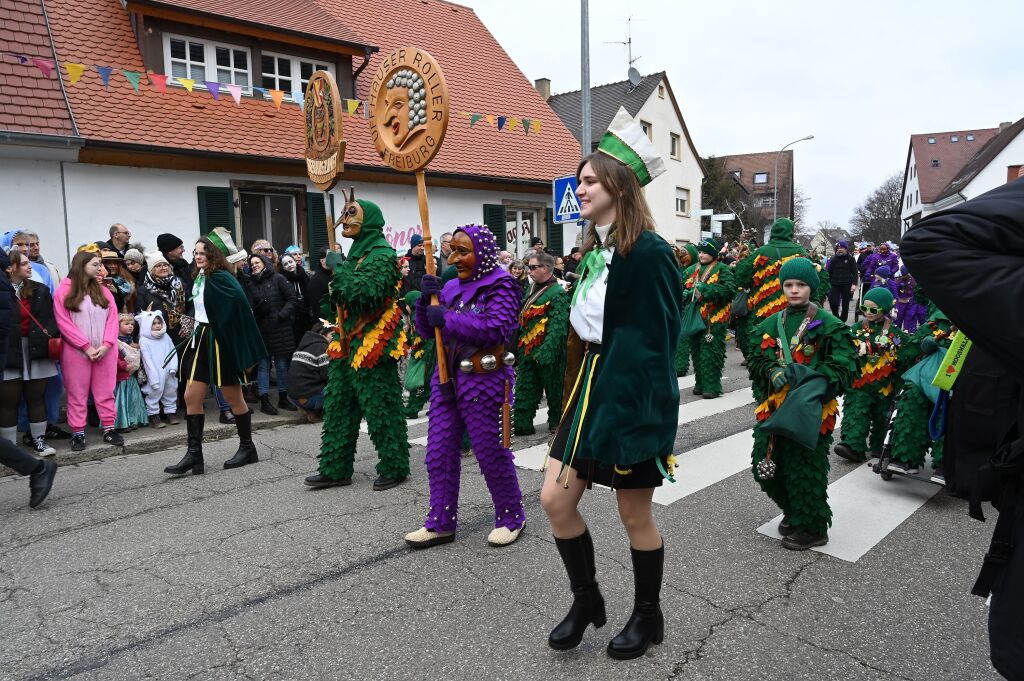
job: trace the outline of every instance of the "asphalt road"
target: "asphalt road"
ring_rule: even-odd
[[[637,661],[615,662],[603,650],[628,616],[633,592],[628,546],[608,490],[588,492],[582,505],[598,549],[598,577],[608,605],[609,625],[588,631],[580,648],[561,654],[546,647],[547,632],[565,613],[572,597],[538,500],[542,473],[520,469],[529,524],[519,543],[499,550],[485,544],[494,513],[474,460],[465,458],[458,541],[418,553],[405,548],[402,535],[419,526],[428,501],[422,447],[413,447],[413,476],[406,484],[386,492],[371,492],[375,455],[366,435],[361,436],[353,487],[314,491],[303,487],[301,478],[315,470],[319,427],[307,424],[257,431],[261,463],[229,472],[219,467],[233,452],[233,439],[206,444],[207,475],[172,479],[161,472],[182,453],[176,450],[114,458],[62,468],[47,504],[30,512],[25,479],[0,480],[0,678],[5,679],[632,679],[849,679],[996,680],[988,660],[985,602],[969,593],[992,527],[968,519],[965,502],[938,493],[854,564],[815,552],[791,553],[755,530],[779,512],[744,471],[655,511],[668,550],[663,598],[667,640]],[[682,426],[678,442],[682,453],[752,427],[753,406],[748,405]],[[729,353],[727,392],[748,386],[736,352]],[[833,480],[854,468],[833,459]],[[543,442],[543,434],[516,442],[515,449]],[[410,438],[425,436],[426,424],[411,427]]]

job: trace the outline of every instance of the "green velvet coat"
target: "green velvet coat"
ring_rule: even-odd
[[[203,293],[203,299],[211,330],[219,352],[219,364],[224,375],[238,374],[249,369],[268,354],[248,300],[236,277],[224,270],[218,270],[206,277]],[[209,343],[211,370],[218,365],[214,350],[214,343]]]

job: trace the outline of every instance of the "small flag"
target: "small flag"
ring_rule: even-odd
[[[349,115],[355,114],[358,109],[359,105],[361,104],[361,100],[353,99],[351,100],[346,100],[347,111]]]
[[[470,120],[470,127],[473,127],[483,116],[483,115],[475,113],[471,115]]]
[[[121,72],[128,81],[132,86],[136,93],[139,94],[139,85],[141,76],[141,72],[133,71],[121,70]]]
[[[517,125],[519,124],[519,119],[513,117],[508,119],[508,128],[510,131],[514,130]]]
[[[522,123],[524,130],[524,134],[528,135],[531,129],[532,125],[532,119],[522,119]]]
[[[258,92],[261,96],[266,97],[268,93],[268,90],[264,88],[254,86],[253,89],[252,87],[253,92]]]
[[[51,60],[35,57],[34,56],[31,60],[33,64],[41,70],[46,78],[50,78],[56,66],[55,62]]]
[[[148,76],[150,81],[157,91],[165,94],[168,77],[167,75],[161,74],[149,73]]]
[[[497,127],[500,132],[505,125],[508,119],[506,116],[498,116],[497,121]]]
[[[496,116],[494,115],[486,115],[485,118],[489,125],[490,125],[495,128],[496,124]]]
[[[228,90],[235,102],[236,106],[240,105],[240,100],[242,91],[240,86],[233,84],[228,84],[223,87]]]
[[[213,81],[204,81],[205,86],[207,87],[215,101],[219,101],[220,83]]]
[[[269,92],[271,98],[276,108],[280,109],[283,99],[284,95],[284,91],[275,89],[271,89]]]
[[[538,134],[540,133],[541,127],[541,121],[539,120],[534,120],[533,123],[533,131]]]
[[[468,118],[472,115],[468,112],[462,111],[457,113],[461,117]]]
[[[304,108],[304,95],[302,91],[297,90],[293,90],[292,93],[293,100],[300,106],[300,109]]]
[[[176,78],[177,81],[185,87],[187,91],[191,93],[193,89],[195,83],[195,79]]]
[[[12,55],[14,56],[18,59],[21,64],[23,65],[27,64],[29,60],[27,56],[23,55]]]
[[[80,79],[86,68],[84,64],[78,63],[71,63],[65,62],[64,66],[69,78],[70,85],[75,85]]]
[[[95,65],[95,68],[101,77],[103,87],[109,89],[109,82],[113,67],[105,66]]]

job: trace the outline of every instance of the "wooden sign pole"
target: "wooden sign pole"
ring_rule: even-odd
[[[429,215],[425,179],[425,171],[421,170],[415,173],[420,215],[421,219],[425,253],[425,266],[427,274],[436,275],[436,264],[434,257],[429,222]],[[438,378],[440,383],[446,383],[448,379],[447,357],[443,350],[442,332],[440,328],[434,328],[437,351]],[[431,298],[431,305],[439,305],[439,296],[434,294]]]

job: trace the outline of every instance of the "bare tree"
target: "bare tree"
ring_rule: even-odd
[[[810,197],[805,192],[802,186],[796,185],[794,192],[794,202],[792,218],[795,224],[795,228],[797,232],[802,234],[813,233],[815,230],[808,225],[804,224],[810,202]]]
[[[897,242],[900,238],[903,173],[895,173],[889,177],[878,187],[855,209],[850,221],[850,230],[856,239],[876,243],[887,241]]]

